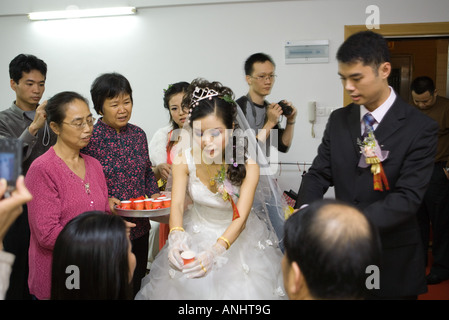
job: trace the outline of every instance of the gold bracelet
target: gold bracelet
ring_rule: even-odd
[[[169,232],[170,233],[175,230],[178,230],[184,232],[185,230],[181,227],[174,227],[170,229]]]
[[[226,250],[227,250],[229,249],[231,245],[228,239],[227,239],[222,236],[217,239],[218,240],[223,240],[227,245]]]

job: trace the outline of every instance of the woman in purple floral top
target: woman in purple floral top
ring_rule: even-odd
[[[147,137],[145,133],[141,128],[129,123],[133,105],[131,86],[125,77],[116,73],[110,73],[99,76],[91,86],[91,95],[95,110],[102,117],[95,123],[90,143],[81,151],[98,159],[102,165],[107,182],[109,196],[122,200],[126,200],[146,195],[150,197],[159,192],[157,184],[149,157]],[[131,237],[133,251],[136,256],[137,262],[133,283],[135,293],[140,289],[141,279],[145,276],[148,254],[148,241],[150,226],[148,218],[125,218],[137,226],[131,229]]]

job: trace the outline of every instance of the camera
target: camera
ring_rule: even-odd
[[[0,140],[0,178],[5,178],[7,181],[7,192],[10,192],[15,189],[16,181],[19,176],[22,172],[22,158],[23,150],[22,141],[18,139],[14,138],[10,138],[2,137]]]
[[[292,107],[283,102],[283,100],[282,100],[277,103],[281,106],[283,113],[283,115],[288,116],[293,112],[293,111]]]

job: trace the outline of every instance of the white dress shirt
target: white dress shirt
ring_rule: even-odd
[[[373,111],[371,113],[364,105],[360,105],[360,113],[361,131],[362,135],[363,135],[365,128],[365,124],[363,120],[363,118],[365,114],[370,112],[376,121],[373,125],[373,129],[376,130],[377,127],[383,118],[394,102],[396,98],[396,93],[395,93],[393,88],[389,86],[390,90],[390,94],[386,101],[381,105]]]

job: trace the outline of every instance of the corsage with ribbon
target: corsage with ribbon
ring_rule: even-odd
[[[233,212],[233,216],[232,221],[240,217],[237,207],[232,197],[233,196],[239,197],[239,195],[236,191],[236,187],[232,185],[230,181],[226,178],[226,172],[225,167],[226,166],[222,165],[220,170],[217,174],[215,178],[215,180],[217,184],[217,191],[222,194],[222,199],[225,201],[230,201],[232,206]]]
[[[360,147],[361,157],[358,166],[362,168],[366,168],[371,165],[371,173],[373,174],[373,178],[374,190],[383,191],[383,187],[384,185],[386,190],[389,190],[389,186],[387,178],[385,172],[383,168],[382,163],[388,157],[389,151],[385,151],[381,150],[378,142],[375,138],[374,134],[372,130],[370,130],[365,138],[361,142],[358,138],[358,144]]]

